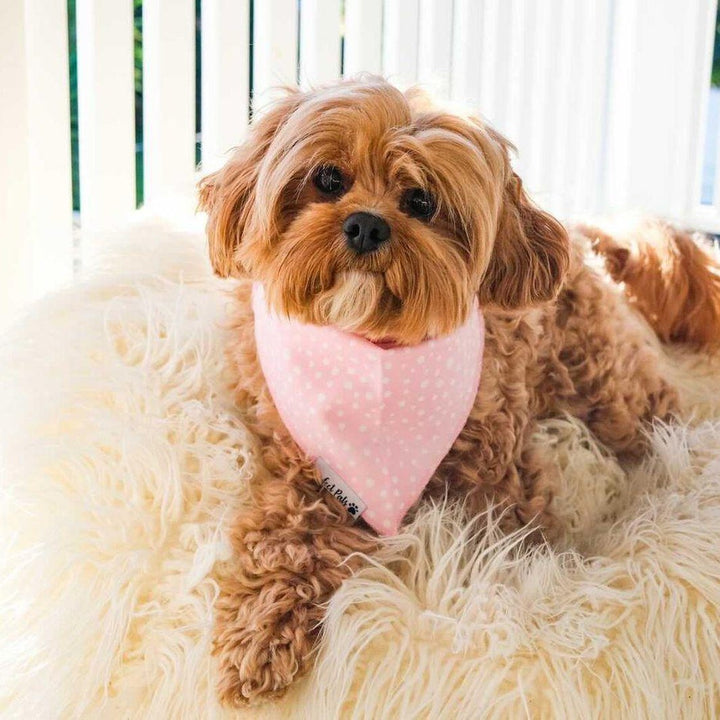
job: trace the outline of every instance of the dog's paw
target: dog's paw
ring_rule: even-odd
[[[298,674],[302,666],[302,659],[309,649],[304,647],[304,642],[298,643],[296,638],[286,638],[270,637],[267,632],[261,631],[247,635],[235,643],[231,643],[225,646],[220,654],[218,690],[221,701],[233,705],[245,705],[282,696]]]
[[[278,582],[257,590],[252,594],[226,595],[218,600],[215,651],[218,661],[218,691],[221,701],[236,706],[280,697],[297,676],[305,670],[314,642],[321,611],[315,598],[308,602],[313,592],[301,584],[293,586]]]

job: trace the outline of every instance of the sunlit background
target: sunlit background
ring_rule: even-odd
[[[323,84],[364,70],[383,74],[402,87],[419,83],[441,99],[467,105],[497,126],[518,148],[516,167],[539,202],[563,218],[631,209],[655,212],[708,231],[720,230],[720,183],[717,179],[720,123],[720,46],[717,0],[281,0],[5,0],[0,6],[2,112],[0,116],[0,187],[4,220],[0,237],[0,318],[7,320],[23,303],[73,279],[89,247],[109,229],[119,231],[138,207],[176,219],[194,214],[194,187],[199,172],[219,166],[229,148],[242,141],[253,112],[262,112],[278,84]]]

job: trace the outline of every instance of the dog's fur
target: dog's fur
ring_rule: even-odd
[[[538,535],[552,538],[554,468],[529,442],[538,419],[566,411],[584,420],[599,439],[620,456],[638,458],[646,446],[642,428],[654,418],[669,418],[677,409],[677,394],[660,370],[657,345],[639,309],[663,340],[684,340],[704,346],[720,337],[720,286],[718,266],[710,254],[685,235],[660,224],[623,239],[589,227],[569,230],[531,203],[510,164],[508,142],[480,120],[437,110],[416,92],[402,93],[380,79],[368,78],[310,92],[293,91],[253,124],[250,137],[222,169],[201,182],[201,206],[207,210],[211,261],[218,275],[239,277],[231,357],[237,372],[236,402],[261,441],[265,469],[251,484],[252,506],[235,521],[232,531],[236,568],[217,601],[216,646],[220,661],[220,693],[225,700],[236,703],[279,695],[306,666],[323,615],[321,606],[360,560],[353,552],[372,553],[378,538],[362,521],[352,525],[339,504],[319,493],[317,472],[288,434],[274,406],[256,357],[250,295],[251,281],[260,279],[275,310],[307,322],[335,325],[371,339],[410,344],[451,331],[464,320],[477,294],[484,312],[487,330],[482,379],[475,405],[462,432],[428,486],[425,496],[456,495],[464,498],[469,512],[476,513],[491,503],[504,507],[508,529],[532,522]],[[346,247],[341,227],[347,215],[363,209],[382,216],[391,226],[392,238],[374,253],[357,256]],[[433,192],[437,209],[430,219],[410,217],[404,206],[404,193],[413,187]],[[314,173],[330,164],[343,170],[344,193],[329,198],[313,185]]]

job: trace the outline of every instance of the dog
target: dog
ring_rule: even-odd
[[[322,491],[319,470],[289,432],[276,405],[258,357],[252,287],[263,286],[265,304],[279,316],[313,327],[328,327],[382,346],[414,347],[457,331],[480,306],[485,329],[481,377],[464,424],[427,484],[423,497],[461,497],[469,515],[497,506],[508,531],[529,524],[538,539],[551,540],[558,527],[551,504],[558,470],[530,440],[539,420],[566,412],[584,421],[597,438],[621,459],[641,458],[646,449],[646,428],[654,419],[669,420],[679,411],[678,392],[662,373],[657,338],[708,348],[720,338],[720,271],[712,252],[687,234],[655,222],[627,236],[612,235],[592,226],[567,227],[531,202],[511,164],[511,144],[479,118],[462,116],[435,106],[416,89],[403,93],[379,77],[365,77],[310,91],[291,90],[252,125],[249,136],[223,168],[200,181],[200,207],[206,211],[210,258],[217,275],[237,278],[229,355],[236,377],[235,404],[260,441],[263,464],[249,488],[251,503],[232,525],[233,573],[223,584],[216,605],[215,649],[219,659],[219,693],[225,702],[240,704],[279,696],[307,666],[322,620],[322,605],[381,540],[363,519],[353,522],[342,502]],[[359,216],[369,226],[348,225],[348,218]]]

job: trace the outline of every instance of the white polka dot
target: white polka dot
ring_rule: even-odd
[[[384,356],[379,375],[369,372],[364,353],[344,343],[341,334],[325,334],[325,330],[290,323],[286,334],[279,319],[265,333],[271,357],[263,368],[273,391],[271,373],[279,390],[288,400],[282,407],[283,417],[286,410],[305,436],[297,441],[325,451],[327,460],[350,485],[354,483],[368,495],[365,516],[377,528],[390,532],[395,531],[395,520],[402,509],[410,504],[420,492],[430,465],[438,462],[446,447],[448,430],[457,424],[457,408],[472,402],[478,386],[472,387],[479,345],[473,332],[465,330],[422,346],[420,354],[413,352]],[[369,392],[380,380],[382,384],[381,394]],[[368,475],[373,473],[383,481],[375,483]],[[304,380],[311,380],[312,389],[306,387]]]

